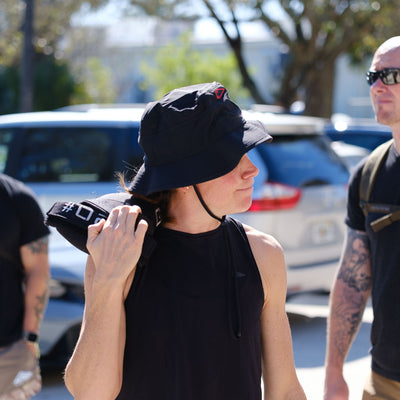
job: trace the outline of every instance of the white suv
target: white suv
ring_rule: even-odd
[[[306,290],[329,290],[340,254],[344,235],[344,217],[348,171],[343,163],[332,149],[330,141],[323,133],[324,121],[319,119],[278,114],[250,112],[244,112],[246,118],[258,119],[263,122],[274,139],[271,143],[258,146],[248,154],[261,171],[256,179],[252,208],[248,212],[236,215],[240,220],[276,237],[284,248],[288,270],[288,294]],[[138,128],[143,108],[105,109],[88,107],[82,111],[54,111],[0,116],[0,171],[26,182],[36,192],[45,213],[55,201],[77,201],[117,191],[116,171],[125,171],[128,179],[132,171],[141,164],[143,154],[137,143]],[[50,258],[52,274],[52,296],[45,316],[40,342],[43,358],[65,362],[77,338],[83,310],[83,278],[86,256],[53,233],[50,243]]]
[[[318,118],[278,114],[247,112],[245,118],[260,119],[274,139],[271,143],[259,145],[249,153],[250,157],[259,168],[260,172],[256,180],[252,206],[248,212],[236,216],[243,222],[272,235],[282,244],[285,253],[288,275],[288,295],[301,291],[314,290],[329,291],[331,286],[341,252],[345,230],[344,219],[349,173],[348,169],[331,146],[331,142],[323,133],[325,121]]]

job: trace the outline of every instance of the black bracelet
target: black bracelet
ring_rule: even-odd
[[[25,331],[24,332],[23,337],[26,341],[34,343],[37,343],[39,338],[38,334],[33,332]]]

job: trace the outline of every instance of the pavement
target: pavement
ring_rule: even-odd
[[[286,307],[291,324],[294,356],[297,373],[308,400],[322,400],[325,375],[324,364],[326,345],[326,325],[328,314],[328,308],[329,296],[325,295],[306,295],[296,296],[288,300]],[[373,317],[371,305],[369,302],[363,316],[363,321],[351,348],[344,367],[344,377],[349,387],[349,400],[361,400],[363,387],[369,373],[371,360],[369,353],[370,343],[370,330]]]
[[[324,362],[326,343],[326,321],[328,313],[328,303],[329,299],[327,295],[303,294],[289,299],[286,306],[292,330],[294,357],[298,376],[306,394],[308,400],[322,400],[324,380]],[[351,349],[344,368],[345,378],[349,386],[350,396],[349,400],[360,400],[364,383],[370,370],[369,341],[369,336],[372,317],[372,311],[369,304],[363,316],[363,322]],[[45,373],[43,379],[43,390],[37,395],[31,400],[74,400],[62,383],[62,371],[51,371]]]

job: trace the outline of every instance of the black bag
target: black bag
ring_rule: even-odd
[[[94,224],[102,219],[106,219],[113,208],[122,205],[138,205],[142,212],[140,217],[146,220],[148,224],[148,228],[145,238],[141,258],[138,263],[146,263],[156,244],[153,235],[156,228],[161,222],[160,209],[153,204],[143,199],[135,197],[130,194],[125,192],[115,193],[107,194],[97,198],[84,200],[78,203],[72,202],[56,202],[46,214],[45,224],[56,228],[58,232],[74,246],[83,252],[88,253],[86,245],[87,239],[87,229],[89,225]]]

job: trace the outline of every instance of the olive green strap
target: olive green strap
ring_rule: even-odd
[[[394,222],[400,220],[400,210],[387,214],[382,217],[375,220],[370,224],[374,232],[377,232],[382,229]]]
[[[360,205],[363,210],[365,217],[369,211],[367,206],[376,178],[378,172],[385,159],[388,152],[393,142],[393,138],[377,147],[370,155],[367,160],[363,168],[359,187]]]

